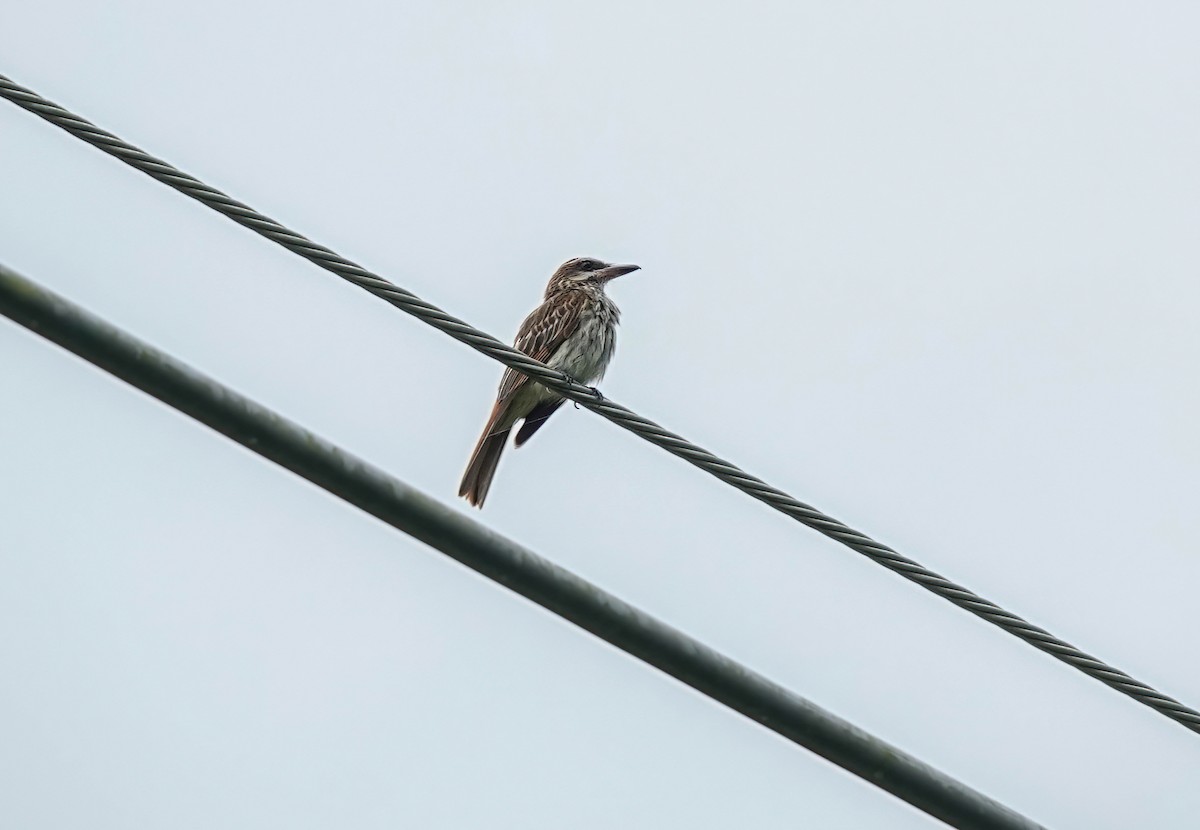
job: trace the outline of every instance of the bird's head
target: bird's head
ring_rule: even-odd
[[[603,286],[611,280],[639,269],[638,265],[624,264],[610,264],[594,258],[583,257],[569,260],[559,267],[549,281],[546,292],[547,297],[573,286],[588,285]]]

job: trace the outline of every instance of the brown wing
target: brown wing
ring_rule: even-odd
[[[570,335],[576,330],[581,312],[587,301],[582,292],[566,291],[548,299],[528,316],[521,326],[514,344],[516,349],[539,361],[546,362]],[[502,378],[498,395],[498,402],[506,400],[530,379],[509,368]]]

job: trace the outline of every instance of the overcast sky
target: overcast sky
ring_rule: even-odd
[[[1199,432],[1200,6],[1192,2],[490,3],[41,1],[9,3],[0,28],[0,71],[507,341],[561,260],[584,254],[643,266],[612,287],[624,321],[605,393],[1190,705],[1200,706]],[[0,827],[111,829],[937,827],[938,822],[611,648],[21,329],[1,320],[0,499]],[[1051,828],[1195,828],[1200,817],[1200,737],[589,414],[566,406],[527,446],[504,457],[483,522]],[[451,505],[502,367],[5,102],[0,104],[0,261]]]

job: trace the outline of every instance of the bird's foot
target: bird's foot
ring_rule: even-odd
[[[590,386],[586,387],[594,394],[596,400],[599,401],[604,400],[604,396],[596,386]],[[573,401],[574,407],[578,410],[580,406],[579,402]]]

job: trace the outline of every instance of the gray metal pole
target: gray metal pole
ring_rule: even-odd
[[[416,538],[738,712],[952,826],[966,830],[1033,830],[1038,824],[772,682],[471,519],[101,320],[75,305],[0,265],[0,313],[392,526]]]

